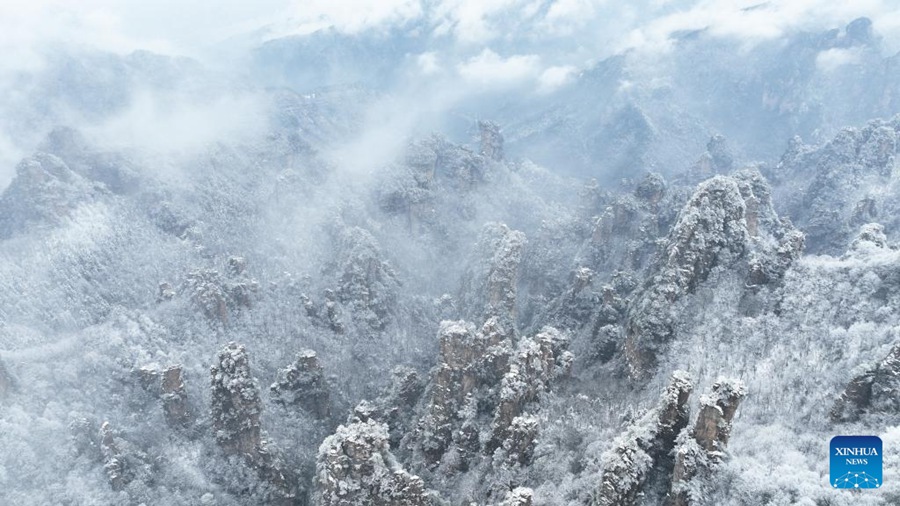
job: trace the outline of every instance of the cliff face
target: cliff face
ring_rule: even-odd
[[[846,128],[822,146],[803,145],[798,139],[786,153],[778,165],[771,170],[771,176],[779,185],[778,196],[786,213],[807,235],[809,252],[836,254],[842,250],[860,225],[872,221],[882,222],[894,230],[896,223],[894,216],[899,203],[894,192],[883,192],[883,188],[893,186],[893,174],[895,170],[900,128],[900,121],[896,118],[889,121],[881,120],[872,121],[863,128]]]
[[[617,439],[613,448],[602,457],[604,465],[594,503],[599,506],[625,506],[641,504],[647,482],[657,475],[662,475],[662,481],[667,481],[673,467],[672,452],[676,445],[676,438],[687,425],[689,420],[688,403],[693,387],[690,377],[682,371],[678,371],[673,376],[657,407],[646,414]]]
[[[788,222],[780,219],[772,206],[769,186],[757,172],[744,172],[733,176],[717,176],[701,184],[681,212],[666,241],[665,247],[648,274],[643,286],[638,289],[626,316],[624,349],[631,376],[638,378],[644,376],[655,367],[656,356],[665,344],[675,338],[675,316],[672,311],[673,305],[684,296],[695,292],[715,268],[736,270],[743,273],[751,286],[777,283],[801,252],[805,237]]]
[[[266,438],[261,428],[260,418],[262,407],[258,386],[250,371],[248,355],[244,347],[232,341],[218,353],[218,363],[210,368],[211,378],[211,418],[215,439],[225,456],[238,456],[258,474],[260,480],[271,486],[267,499],[272,504],[293,505],[297,499],[297,486],[291,473],[283,462],[278,449]]]

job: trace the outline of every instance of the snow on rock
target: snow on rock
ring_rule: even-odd
[[[218,364],[211,366],[211,418],[216,441],[226,456],[238,456],[244,459],[247,465],[255,470],[262,481],[271,485],[271,501],[277,504],[292,504],[297,493],[293,478],[281,458],[278,449],[269,441],[264,438],[260,422],[262,407],[258,386],[249,369],[249,360],[245,348],[237,343],[231,342],[218,353]]]
[[[323,506],[353,506],[365,504],[375,506],[425,506],[433,504],[422,479],[403,470],[396,461],[390,451],[387,425],[370,420],[365,422],[360,422],[339,426],[334,434],[326,438],[319,447],[316,465],[315,492],[315,502]]]
[[[715,464],[721,462],[730,436],[733,420],[741,401],[746,394],[745,386],[740,380],[721,379],[713,385],[711,395],[701,397],[701,406],[693,429],[688,436],[686,429],[679,437],[679,445],[675,451],[675,465],[672,475],[672,489],[670,494],[673,506],[687,506],[703,503],[694,499],[692,480],[702,473],[709,473]]]
[[[183,428],[193,424],[193,414],[188,401],[187,394],[183,379],[183,366],[177,365],[161,368],[155,365],[140,367],[137,372],[144,388],[153,394],[159,396],[162,403],[165,418],[170,427],[177,428]]]
[[[732,176],[717,176],[701,184],[681,212],[667,240],[666,246],[628,310],[625,328],[625,354],[632,378],[646,377],[656,365],[657,355],[665,344],[675,338],[675,316],[672,310],[675,302],[696,290],[717,266],[734,267],[745,271],[750,285],[762,285],[778,281],[803,250],[803,235],[794,229],[791,224],[778,218],[772,206],[768,185],[758,172],[748,171]]]
[[[316,352],[312,350],[303,350],[297,354],[295,361],[277,372],[276,381],[269,387],[275,402],[285,405],[298,406],[318,419],[325,419],[330,415],[331,409],[329,392],[323,368],[320,363]]]
[[[519,277],[519,267],[526,241],[524,233],[513,230],[501,223],[488,223],[484,227],[479,238],[475,262],[464,279],[460,292],[459,301],[465,317],[469,320],[483,321],[496,316],[502,324],[514,329],[517,319],[517,285]]]
[[[830,414],[833,421],[838,422],[856,421],[864,413],[900,413],[900,344],[893,347],[886,357],[874,365],[864,365],[860,367],[861,371],[856,374],[835,402]]]
[[[676,437],[688,424],[688,401],[693,388],[693,384],[688,374],[682,371],[676,371],[661,398],[659,405],[637,421],[622,435],[617,439],[612,449],[602,456],[604,466],[595,496],[594,504],[598,506],[626,506],[640,504],[643,487],[653,473],[665,473],[672,467],[671,454],[676,444]]]

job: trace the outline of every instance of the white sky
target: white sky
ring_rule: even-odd
[[[663,48],[670,32],[706,27],[720,36],[754,39],[771,38],[793,28],[833,26],[863,14],[873,18],[879,31],[888,35],[900,31],[900,0],[861,0],[845,1],[823,0],[641,0],[625,2],[610,0],[260,0],[153,0],[4,0],[0,2],[0,51],[18,56],[3,65],[22,65],[21,56],[40,43],[57,42],[82,45],[120,52],[141,48],[162,52],[193,55],[230,36],[268,26],[271,36],[289,33],[303,33],[328,25],[349,33],[422,22],[435,33],[448,35],[461,43],[488,46],[496,40],[603,36],[610,31],[627,35],[619,38],[621,47]],[[747,11],[741,9],[762,3],[761,7]]]

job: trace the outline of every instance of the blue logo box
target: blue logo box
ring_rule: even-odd
[[[876,489],[882,487],[883,469],[883,449],[882,440],[876,436],[837,436],[831,439],[830,448],[830,483],[833,488],[842,489]]]

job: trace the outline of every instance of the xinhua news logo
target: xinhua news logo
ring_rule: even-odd
[[[831,439],[830,448],[830,482],[832,487],[838,489],[876,489],[882,487],[883,467],[882,440],[876,436],[837,436]]]

